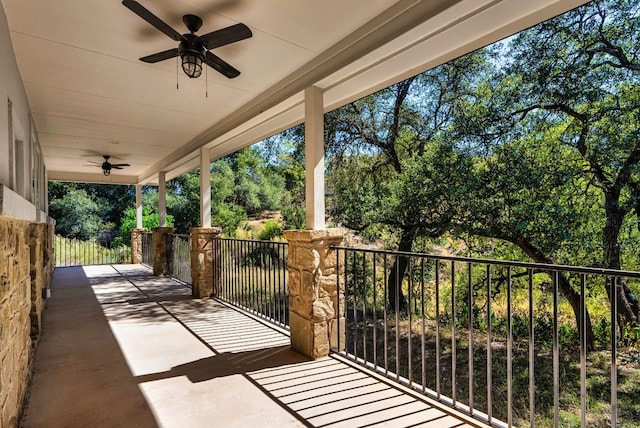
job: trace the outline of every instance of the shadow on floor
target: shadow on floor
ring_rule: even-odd
[[[45,330],[37,355],[32,394],[24,422],[25,427],[136,426],[197,427],[201,426],[354,427],[384,426],[397,427],[421,426],[440,427],[471,426],[439,408],[336,357],[311,361],[291,350],[286,332],[213,299],[190,299],[191,290],[167,278],[151,278],[149,269],[131,264],[101,267],[57,269],[55,273],[53,295],[46,313]]]
[[[156,420],[129,367],[103,313],[101,305],[89,284],[89,280],[81,266],[54,270],[52,296],[47,302],[47,309],[44,314],[43,330],[34,360],[34,375],[21,427],[56,427],[122,426],[122,421],[127,421],[128,426],[157,427]]]
[[[195,383],[210,380],[216,378],[240,374],[243,375],[249,372],[271,368],[279,367],[286,364],[292,364],[307,361],[304,357],[290,350],[289,346],[280,346],[280,347],[261,349],[246,352],[236,353],[227,352],[173,367],[168,371],[142,375],[135,377],[136,381],[140,383],[155,381],[180,376],[186,376],[190,381]]]

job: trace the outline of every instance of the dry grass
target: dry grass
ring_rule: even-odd
[[[469,404],[469,351],[468,330],[455,329],[455,361],[452,358],[452,332],[450,324],[440,324],[439,364],[437,368],[437,342],[435,322],[425,320],[424,336],[422,332],[422,319],[414,319],[411,324],[411,336],[407,317],[399,320],[397,329],[393,315],[388,318],[389,327],[385,335],[384,323],[379,319],[375,324],[369,315],[368,319],[349,322],[347,334],[347,351],[361,358],[366,354],[366,359],[382,367],[387,367],[390,373],[399,373],[401,377],[411,379],[415,385],[433,391],[439,390],[442,395],[453,398],[453,375],[455,363],[455,395],[458,402]],[[609,351],[590,352],[587,361],[587,418],[589,426],[608,426],[610,419],[610,369],[611,355]],[[576,343],[562,342],[559,355],[560,426],[580,426],[580,358]],[[618,359],[618,398],[619,427],[640,427],[640,360],[629,354],[622,354]],[[536,343],[534,362],[535,400],[535,425],[541,427],[553,427],[554,401],[553,353],[550,344]],[[511,360],[513,377],[512,388],[514,426],[529,426],[529,358],[528,337],[514,340]],[[491,345],[491,375],[492,413],[494,418],[507,421],[507,347],[504,341],[494,340]],[[474,331],[472,343],[473,367],[473,393],[474,409],[488,413],[487,396],[487,338],[483,333]]]

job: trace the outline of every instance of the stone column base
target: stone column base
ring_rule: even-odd
[[[343,274],[336,268],[336,253],[329,246],[341,244],[345,233],[344,229],[326,229],[322,230],[308,230],[284,231],[284,237],[289,243],[289,256],[290,328],[291,348],[311,358],[319,358],[328,355],[332,346],[336,347],[338,343],[338,325],[340,325],[341,345],[345,343],[344,320],[343,314],[337,315],[339,301],[341,308],[344,308],[344,296],[343,281],[340,281],[341,287],[338,291],[338,276]]]
[[[143,234],[147,232],[147,228],[132,228],[131,231],[131,264],[138,264],[142,263],[142,256],[143,258],[142,249],[142,238]]]
[[[195,228],[190,228],[191,244],[191,257],[192,296],[195,298],[201,298],[217,296],[218,288],[213,282],[219,278],[219,265],[213,262],[218,260],[218,254],[214,254],[217,248],[213,244],[213,238],[217,237],[220,233],[222,229],[215,227],[199,227]]]
[[[172,235],[174,231],[174,227],[157,227],[152,229],[153,235],[152,234],[153,256],[153,274],[157,276],[163,276],[169,274],[169,265],[171,262],[168,258],[168,256],[171,252],[167,245],[167,236]]]

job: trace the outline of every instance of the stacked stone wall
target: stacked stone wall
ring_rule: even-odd
[[[160,276],[167,275],[170,271],[170,267],[169,265],[172,261],[172,245],[168,244],[167,240],[172,238],[174,231],[174,227],[157,227],[152,229],[152,233],[153,257],[154,257],[153,264],[153,275]]]
[[[19,415],[24,399],[28,381],[32,352],[31,325],[31,283],[30,248],[31,226],[30,222],[0,216],[0,402],[1,408],[0,427],[14,427],[18,425]]]
[[[292,348],[303,354],[312,358],[318,358],[328,355],[331,347],[338,345],[338,330],[340,330],[340,344],[344,347],[344,316],[337,316],[339,307],[344,309],[344,295],[342,281],[338,282],[338,276],[343,274],[336,267],[336,253],[330,247],[341,243],[345,232],[339,229],[321,230],[285,231],[284,237],[289,242],[289,257],[290,322],[291,344]],[[338,283],[342,285],[338,290]]]
[[[46,243],[46,224],[38,223],[32,223],[29,228],[30,263],[31,303],[30,318],[31,316],[31,338],[35,340],[39,337],[42,324],[42,313],[44,306],[43,290],[45,289],[45,266],[44,255]]]
[[[220,267],[217,262],[219,254],[213,254],[219,250],[219,246],[213,244],[213,239],[220,234],[221,229],[216,227],[199,227],[190,229],[191,241],[191,251],[190,255],[192,282],[192,296],[195,298],[203,298],[218,295],[218,285],[214,283],[214,279],[219,278],[219,271]]]
[[[135,228],[131,230],[131,264],[138,264],[142,263],[143,257],[143,234],[147,232],[147,228]]]

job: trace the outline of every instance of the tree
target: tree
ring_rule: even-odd
[[[120,231],[120,236],[114,242],[114,246],[124,245],[129,246],[131,245],[131,230],[137,227],[136,209],[131,208],[126,210],[121,222]],[[154,228],[159,227],[159,214],[156,212],[149,206],[143,206],[142,227],[151,230]],[[174,226],[174,217],[171,215],[167,215],[167,224],[170,228]]]
[[[507,98],[520,130],[526,131],[532,128],[531,123],[547,122],[563,127],[556,139],[580,156],[584,166],[579,174],[585,178],[588,185],[599,190],[604,203],[603,222],[600,230],[602,254],[600,266],[612,269],[620,269],[622,256],[620,233],[627,217],[635,216],[634,222],[640,225],[640,140],[638,132],[640,124],[640,11],[636,1],[620,0],[616,1],[596,1],[519,34],[513,41],[511,46],[513,62],[506,71],[510,78]],[[638,323],[640,319],[640,305],[625,281],[620,281],[616,296],[619,312],[619,325],[622,331],[626,323]]]
[[[65,192],[61,192],[59,197],[52,199],[49,205],[49,214],[56,219],[56,229],[59,234],[66,237],[75,239],[86,240],[97,237],[98,231],[102,222],[98,204],[90,198],[86,191],[81,189],[67,188]],[[60,185],[57,190],[60,190]]]
[[[473,89],[488,66],[493,51],[483,50],[460,58],[434,69],[394,85],[333,112],[326,119],[328,153],[332,156],[329,165],[329,182],[336,195],[329,213],[346,226],[359,231],[366,231],[377,225],[383,225],[396,235],[396,250],[410,252],[416,237],[438,237],[450,229],[460,200],[465,194],[465,182],[461,179],[471,167],[470,162],[447,137],[458,103]],[[390,307],[403,310],[407,303],[400,286],[407,267],[406,258],[396,258],[388,276]]]

